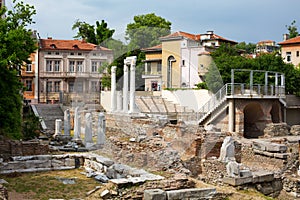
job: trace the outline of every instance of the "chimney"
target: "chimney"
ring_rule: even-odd
[[[283,34],[283,40],[285,41],[289,39],[289,34]]]
[[[214,31],[207,31],[207,34],[212,35],[214,34]]]

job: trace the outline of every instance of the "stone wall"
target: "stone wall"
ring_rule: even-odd
[[[4,158],[5,159],[9,158],[11,156],[19,156],[38,155],[46,154],[49,152],[49,148],[48,145],[45,145],[41,144],[37,141],[17,141],[7,140],[4,140],[0,141],[0,157]]]
[[[243,145],[242,148],[242,157],[241,162],[252,169],[261,169],[273,171],[278,171],[282,170],[285,166],[286,161],[282,159],[274,158],[269,157],[257,154],[255,154],[251,146]]]
[[[223,185],[223,176],[224,178],[227,174],[226,167],[226,163],[224,163],[216,159],[211,158],[211,159],[206,160],[201,163],[202,172],[201,176],[203,180],[207,183],[209,183],[215,185]]]
[[[1,184],[0,185],[0,200],[8,200],[8,192],[6,188],[6,187]]]

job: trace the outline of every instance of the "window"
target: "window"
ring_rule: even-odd
[[[55,72],[59,72],[60,70],[60,61],[58,60],[56,61],[54,61],[54,70]]]
[[[296,56],[299,57],[299,51],[296,51]]]
[[[52,70],[52,61],[51,60],[47,60],[46,63],[46,70],[47,72],[51,72]]]
[[[151,74],[151,63],[147,63],[146,66],[146,70],[148,74]]]
[[[287,62],[291,62],[291,52],[286,52],[286,58]]]
[[[74,55],[74,52],[71,52],[70,55]]]
[[[83,61],[77,61],[77,72],[83,72]]]
[[[60,53],[59,52],[55,52],[55,55],[60,55]]]
[[[47,81],[46,88],[47,93],[48,92],[52,92],[52,82],[51,81]]]
[[[60,81],[55,81],[54,84],[54,92],[59,92],[60,90]]]
[[[69,61],[69,72],[75,72],[75,61]]]
[[[82,55],[82,53],[78,53],[78,55]]]
[[[91,81],[91,90],[92,92],[96,92],[100,91],[98,83],[98,81]]]
[[[160,61],[158,64],[157,62],[157,72],[160,73],[161,73],[162,69],[162,65]]]
[[[32,72],[32,65],[31,64],[27,64],[26,67],[26,72]]]
[[[53,54],[51,52],[47,52],[48,56],[49,55]]]
[[[91,68],[91,72],[97,72],[97,67],[98,69],[97,65],[97,61],[92,61]]]
[[[68,87],[69,85],[69,92],[74,92],[74,82],[69,82]]]
[[[81,82],[77,82],[76,85],[77,86],[76,89],[77,92],[83,92],[83,82],[79,81]]]
[[[26,87],[26,91],[32,91],[32,80],[26,80],[25,83]]]

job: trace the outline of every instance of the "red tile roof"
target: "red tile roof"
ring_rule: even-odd
[[[97,48],[97,45],[90,43],[88,43],[82,40],[64,40],[46,39],[41,39],[40,41],[40,45],[41,49],[46,50],[55,50],[53,49],[60,50],[84,50],[88,51],[92,50],[96,50]],[[111,51],[110,49],[103,47],[99,46],[98,47],[100,47],[100,50],[104,50]]]
[[[201,34],[193,34],[185,32],[179,31],[174,33],[173,33],[169,35],[159,38],[163,40],[166,39],[170,39],[179,37],[183,37],[188,38],[192,40],[200,40]],[[230,40],[227,39],[218,35],[214,34],[212,34],[210,40],[219,40],[228,41],[228,42],[237,44],[237,42]],[[206,35],[208,34],[204,34],[202,35]]]
[[[259,45],[267,43],[273,43],[275,41],[271,40],[261,40],[263,41],[259,41],[257,44]]]
[[[183,37],[188,38],[194,40],[199,40],[200,36],[201,35],[197,35],[184,32],[180,31],[173,33],[163,37],[160,38],[162,39],[166,39],[179,37]]]
[[[300,36],[297,36],[297,37],[286,40],[282,42],[277,43],[280,45],[284,45],[293,44],[300,43]]]
[[[142,51],[146,51],[144,52],[151,51],[161,51],[162,49],[162,44],[157,45],[152,47],[147,48],[143,48]]]

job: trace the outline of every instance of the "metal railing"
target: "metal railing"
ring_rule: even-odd
[[[282,101],[285,97],[285,86],[263,85],[258,84],[250,85],[242,83],[227,83],[216,93],[198,110],[197,115],[197,119],[200,123],[202,121],[219,106],[225,101],[226,101],[228,97],[235,98],[250,98],[257,97],[255,98],[272,97],[278,98]]]

